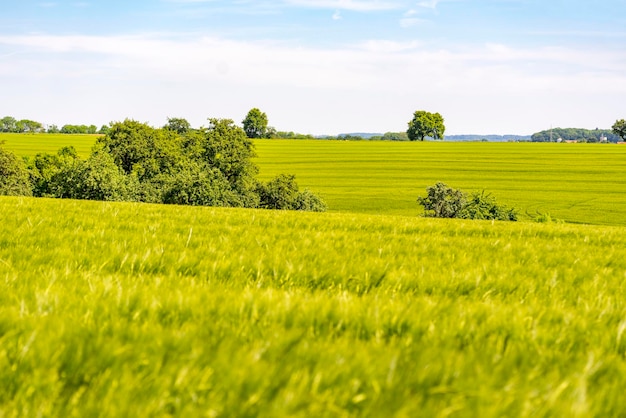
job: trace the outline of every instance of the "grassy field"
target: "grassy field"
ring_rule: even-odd
[[[467,191],[486,191],[491,193],[502,203],[518,208],[526,219],[535,217],[538,212],[546,212],[567,222],[601,224],[626,225],[626,147],[606,144],[480,143],[427,142],[423,143],[388,142],[294,141],[261,140],[256,142],[262,178],[268,178],[281,172],[296,173],[299,184],[320,193],[327,201],[332,211],[378,214],[417,215],[422,211],[416,202],[417,195],[425,195],[425,188],[439,181]]]
[[[458,143],[436,142],[415,143],[401,142],[361,142],[306,140],[257,140],[256,144],[261,178],[266,180],[280,173],[296,173],[299,184],[323,196],[332,212],[403,215],[416,216],[422,212],[416,202],[417,196],[425,194],[425,188],[439,181],[466,191],[486,191],[492,193],[501,203],[518,208],[523,219],[533,219],[539,211],[568,222],[613,225],[626,225],[626,147],[608,144],[482,143]],[[62,146],[71,145],[76,147],[80,155],[87,156],[95,138],[88,135],[21,135],[0,134],[0,140],[6,140],[6,147],[21,155],[33,155],[42,151],[54,153]]]
[[[328,213],[319,214],[0,197],[0,417],[40,416],[187,416],[472,417],[625,416],[626,410],[626,235],[622,227],[436,220],[412,217]]]
[[[98,135],[82,134],[29,134],[7,133],[0,133],[0,142],[5,141],[4,147],[21,156],[33,157],[39,153],[43,153],[56,154],[59,149],[66,146],[74,146],[80,156],[87,158],[89,155]]]

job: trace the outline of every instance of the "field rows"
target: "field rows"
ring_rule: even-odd
[[[318,192],[326,198],[332,211],[408,215],[415,215],[421,213],[416,201],[417,196],[424,195],[426,187],[440,181],[454,187],[469,191],[485,190],[493,194],[499,201],[518,208],[526,219],[536,216],[537,212],[548,212],[554,217],[577,223],[626,225],[626,147],[611,145],[572,144],[492,143],[399,143],[377,142],[303,141],[273,141],[265,140],[256,142],[262,177],[269,177],[280,172],[288,172],[296,174],[300,184]]]
[[[523,219],[532,219],[539,213],[549,213],[552,217],[575,223],[626,225],[626,147],[608,144],[481,143],[458,143],[436,142],[415,143],[399,142],[363,142],[304,140],[257,140],[256,144],[261,178],[266,180],[280,173],[296,173],[298,184],[324,196],[332,212],[349,212],[416,216],[422,212],[416,202],[417,196],[425,194],[425,188],[439,181],[467,191],[486,191],[493,194],[501,203],[518,208]],[[95,138],[88,135],[19,135],[1,134],[0,139],[8,140],[6,146],[20,155],[33,155],[40,151],[53,152],[65,145],[74,145],[82,156],[88,155]]]
[[[423,218],[356,214],[316,214],[2,197],[0,201],[0,416],[399,416],[623,416],[626,412],[626,300],[626,235],[621,227],[435,220]]]

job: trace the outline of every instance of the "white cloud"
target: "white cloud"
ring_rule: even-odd
[[[432,9],[436,9],[438,4],[441,1],[439,0],[426,0],[418,3],[419,8],[420,7]]]
[[[419,41],[398,42],[386,40],[374,40],[338,49],[306,48],[278,42],[236,41],[212,37],[170,38],[163,36],[33,36],[0,36],[0,76],[5,80],[4,93],[24,116],[52,123],[105,123],[111,120],[131,117],[161,125],[167,116],[180,115],[199,125],[208,116],[241,118],[250,107],[260,107],[270,115],[272,124],[280,129],[316,133],[403,130],[410,115],[418,107],[443,113],[450,133],[531,133],[552,123],[560,126],[607,127],[601,118],[617,119],[626,91],[626,56],[609,51],[567,48],[514,48],[500,43],[454,49],[429,49]],[[21,53],[9,57],[14,50]]]
[[[334,20],[341,20],[342,18],[341,12],[340,10],[336,10],[333,15],[332,18]]]
[[[284,0],[287,4],[312,8],[324,8],[342,10],[362,11],[363,12],[369,11],[390,10],[398,8],[402,6],[397,1],[383,0]]]

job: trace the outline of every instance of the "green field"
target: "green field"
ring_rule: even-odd
[[[0,417],[35,416],[156,416],[379,417],[624,416],[626,412],[626,235],[623,227],[441,220],[410,217],[336,213],[326,214],[0,197]]]
[[[301,186],[310,188],[324,197],[332,211],[376,214],[417,215],[422,211],[416,202],[417,196],[424,195],[426,187],[440,181],[452,187],[470,191],[487,190],[501,202],[519,209],[522,215],[533,218],[539,212],[548,212],[554,217],[577,223],[626,225],[626,146],[597,144],[491,143],[465,143],[431,142],[418,143],[396,142],[290,141],[262,140],[256,142],[262,178],[268,178],[281,172],[295,173]]]
[[[612,144],[556,144],[534,143],[366,142],[307,140],[257,140],[256,144],[261,178],[266,180],[280,173],[296,173],[298,184],[324,196],[331,212],[339,212],[417,216],[422,211],[416,202],[417,196],[424,195],[426,187],[440,180],[452,187],[470,191],[486,190],[504,204],[518,208],[523,219],[533,219],[539,211],[568,222],[613,225],[626,225],[626,147]],[[39,151],[52,152],[65,145],[74,145],[81,155],[87,156],[94,141],[93,135],[11,135],[1,134],[0,140],[5,139],[7,148],[21,155],[34,155]]]
[[[79,155],[85,158],[89,155],[98,135],[82,134],[34,134],[12,133],[0,133],[0,142],[5,141],[4,147],[21,156],[33,157],[39,153],[44,153],[55,154],[61,148],[67,146],[73,146],[77,151]]]

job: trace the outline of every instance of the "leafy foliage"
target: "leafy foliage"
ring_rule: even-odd
[[[32,194],[31,186],[28,173],[22,161],[17,158],[14,154],[3,149],[1,141],[0,143],[0,195],[27,196],[33,195]]]
[[[498,220],[509,221],[517,221],[518,217],[517,212],[514,208],[510,208],[506,206],[498,204],[494,196],[483,191],[479,193],[474,193],[467,199],[465,204],[459,214],[459,218],[470,219]]]
[[[290,181],[266,188],[255,178],[259,170],[252,159],[256,156],[253,141],[230,119],[211,119],[208,128],[191,129],[185,119],[170,119],[164,128],[159,129],[128,119],[122,122],[112,123],[106,135],[98,139],[90,157],[86,160],[81,160],[73,147],[64,147],[55,155],[39,154],[29,162],[30,178],[34,195],[62,198],[102,200],[120,200],[187,205],[242,207],[254,208],[261,207],[301,210],[325,210],[325,203],[309,191],[299,192],[293,176],[289,177]],[[271,190],[270,196],[262,206],[260,193]]]
[[[423,141],[427,137],[443,140],[445,129],[443,117],[438,113],[432,113],[421,110],[415,112],[412,120],[408,122],[409,127],[407,133],[409,140],[414,141],[418,140]]]
[[[322,212],[326,210],[326,205],[322,199],[307,190],[300,192],[294,175],[288,175],[282,174],[267,182],[269,183],[259,185],[260,207],[270,209],[297,210]]]
[[[167,118],[168,121],[164,128],[175,132],[182,135],[186,133],[191,130],[191,125],[186,119],[182,118]]]
[[[265,138],[267,133],[268,125],[268,119],[266,114],[262,112],[257,108],[252,108],[248,113],[246,117],[242,122],[244,131],[248,138]]]
[[[621,138],[622,141],[626,141],[626,120],[622,119],[616,121],[612,128],[613,133]]]
[[[423,206],[426,212],[426,216],[440,218],[457,218],[464,207],[466,203],[467,198],[465,194],[459,190],[454,189],[439,181],[435,185],[427,187],[427,197],[418,197],[417,202]]]
[[[468,197],[466,193],[460,190],[454,189],[439,181],[435,185],[427,187],[427,197],[418,197],[417,202],[423,206],[427,217],[446,218],[455,218],[485,220],[517,221],[517,211],[513,208],[509,208],[503,205],[499,205],[493,196],[484,192],[478,193],[474,193]]]

